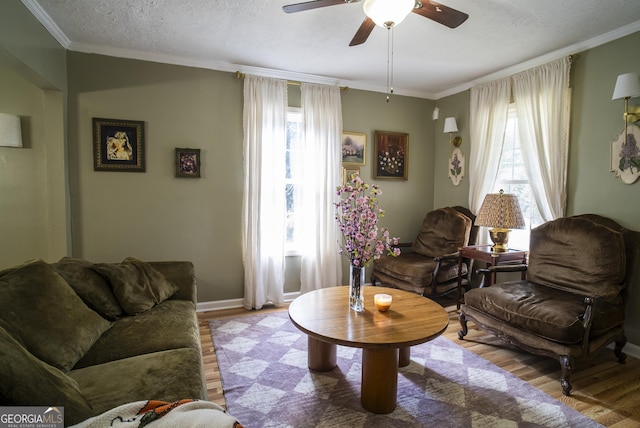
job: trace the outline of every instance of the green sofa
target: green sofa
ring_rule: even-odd
[[[196,286],[193,263],[177,261],[147,263],[129,257],[120,263],[93,263],[80,259],[64,258],[55,264],[36,260],[0,271],[0,405],[64,406],[66,425],[74,424],[125,403],[152,399],[172,402],[181,399],[206,399],[198,321],[195,310]]]

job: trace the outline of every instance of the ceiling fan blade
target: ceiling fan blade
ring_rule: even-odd
[[[451,28],[455,28],[462,24],[470,16],[467,14],[459,11],[436,2],[428,0],[420,1],[421,6],[412,10],[415,13]]]
[[[375,23],[368,17],[366,17],[357,31],[349,45],[350,46],[354,46],[359,45],[365,42],[368,38],[375,26]]]
[[[315,1],[303,2],[304,3],[291,4],[283,6],[283,11],[287,13],[292,13],[335,5],[350,3],[350,1],[344,0],[313,0]]]

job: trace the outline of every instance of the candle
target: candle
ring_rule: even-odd
[[[389,308],[392,302],[392,296],[387,294],[376,294],[374,297],[374,301],[377,309],[382,312],[387,311]]]

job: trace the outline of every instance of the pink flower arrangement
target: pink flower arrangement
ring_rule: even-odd
[[[371,260],[380,258],[385,253],[390,256],[396,256],[400,254],[400,249],[394,246],[398,246],[398,237],[390,238],[388,229],[382,228],[378,229],[378,219],[384,216],[384,211],[377,206],[377,197],[381,192],[377,184],[367,185],[357,174],[353,174],[350,181],[344,185],[337,188],[337,195],[341,197],[340,202],[336,203],[337,210],[336,219],[343,236],[343,244],[338,252],[347,256],[352,266],[359,267],[368,266]],[[381,232],[381,238],[377,235]]]

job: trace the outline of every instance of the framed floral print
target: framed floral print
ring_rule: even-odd
[[[201,174],[200,169],[201,164],[200,155],[200,149],[180,148],[176,148],[175,153],[176,177],[183,178],[200,178]]]
[[[112,119],[93,118],[94,169],[96,171],[145,172],[145,159],[144,122],[140,121]]]
[[[640,175],[640,127],[634,124],[630,123],[626,127],[611,143],[611,172],[613,172],[626,184],[632,184],[637,180]]]
[[[374,131],[374,179],[393,179],[408,180],[408,152],[409,134],[405,133],[381,131]]]
[[[460,148],[456,146],[453,150],[449,159],[448,170],[448,175],[455,187],[461,183],[465,173],[465,159],[464,154]]]

